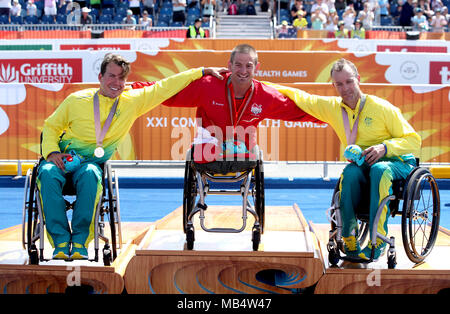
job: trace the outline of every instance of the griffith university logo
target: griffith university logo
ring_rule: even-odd
[[[11,59],[9,60],[2,60],[0,63],[0,83],[9,83],[13,82],[24,83],[71,83],[82,82],[82,59]]]
[[[0,71],[0,81],[1,83],[5,83],[18,82],[19,75],[19,71],[16,71],[15,67],[8,64],[6,66],[3,64],[1,64]]]

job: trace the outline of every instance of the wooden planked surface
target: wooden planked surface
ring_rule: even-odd
[[[125,285],[128,293],[289,293],[315,284],[325,271],[315,235],[310,230],[298,206],[266,206],[266,226],[258,252],[252,250],[251,233],[253,218],[249,219],[246,230],[240,233],[209,233],[202,230],[198,222],[198,216],[194,218],[195,235],[194,250],[185,250],[185,236],[182,230],[182,215],[181,207],[156,223],[154,229],[149,230],[130,262],[125,273]],[[240,207],[210,206],[206,213],[208,227],[237,227],[242,224]]]
[[[122,229],[124,244],[117,259],[113,262],[112,266],[107,267],[103,265],[101,251],[99,255],[99,262],[81,261],[68,262],[51,260],[47,262],[42,262],[38,265],[27,265],[28,254],[22,247],[22,226],[15,226],[0,231],[0,293],[17,294],[29,293],[33,294],[54,293],[64,293],[69,285],[81,285],[88,286],[95,293],[121,294],[124,287],[123,276],[127,265],[132,256],[137,245],[151,225],[150,223],[122,223]],[[46,239],[44,257],[51,258],[52,248]],[[93,242],[89,249],[89,256],[93,258]],[[100,240],[100,251],[103,245]]]

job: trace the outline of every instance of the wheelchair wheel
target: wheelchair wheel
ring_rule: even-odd
[[[39,223],[39,216],[37,206],[36,183],[38,164],[36,163],[31,171],[28,171],[26,176],[25,185],[26,192],[25,192],[23,220],[23,241],[24,247],[27,251],[29,256],[29,263],[35,265],[39,264],[39,253],[37,248],[33,240],[34,236],[39,232]],[[26,223],[26,230],[25,227],[25,221]]]
[[[404,198],[402,217],[402,238],[405,250],[408,257],[412,262],[417,263],[422,262],[431,251],[435,243],[438,233],[440,214],[440,197],[438,187],[434,178],[427,168],[416,168],[410,176]]]
[[[108,198],[109,216],[109,220],[111,233],[112,261],[117,257],[117,248],[121,246],[121,228],[120,213],[119,192],[118,179],[114,171],[112,170],[109,164],[106,167],[107,174],[106,175],[108,187]]]
[[[254,177],[255,193],[254,197],[255,203],[255,210],[259,218],[260,226],[260,234],[263,234],[264,230],[265,222],[265,201],[264,188],[265,190],[264,183],[264,173],[262,167],[262,161],[258,161],[256,168],[255,166]]]
[[[196,182],[195,173],[191,166],[190,161],[186,161],[184,179],[183,202],[183,229],[186,234],[187,232],[187,228],[188,218],[192,211],[194,207],[197,194]]]

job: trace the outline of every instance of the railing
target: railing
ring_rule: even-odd
[[[107,38],[118,38],[129,37],[134,38],[138,37],[181,38],[185,38],[188,27],[153,27],[149,28],[141,25],[119,24],[92,24],[88,25],[74,24],[10,24],[8,25],[0,25],[0,38],[4,39],[55,38],[98,38],[102,37]],[[210,37],[211,31],[211,27],[204,28],[207,35],[206,37]]]

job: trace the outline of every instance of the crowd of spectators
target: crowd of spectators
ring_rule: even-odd
[[[127,24],[140,25],[145,29],[155,26],[162,27],[170,26],[174,27],[183,26],[188,27],[195,24],[198,19],[202,19],[202,27],[209,27],[210,18],[215,16],[216,4],[229,15],[256,15],[255,0],[0,0],[0,24]],[[271,12],[279,19],[277,29],[281,37],[290,37],[300,29],[327,30],[335,33],[337,37],[348,36],[363,37],[365,31],[381,26],[387,27],[394,26],[409,27],[417,31],[445,32],[449,30],[450,16],[448,10],[450,0],[278,0],[257,0],[261,11]]]
[[[334,33],[336,37],[365,38],[365,31],[375,28],[381,29],[396,26],[411,28],[415,31],[421,31],[442,32],[449,31],[450,16],[448,10],[450,0],[293,0],[289,10],[280,2],[278,18],[281,25],[277,26],[279,37],[289,37],[300,29],[327,30]],[[278,10],[276,5],[273,10]]]
[[[216,0],[0,0],[0,24],[80,24],[84,25],[91,24],[127,24],[138,25],[145,30],[155,26],[160,26],[164,27],[171,26],[177,27],[194,25],[196,20],[202,18],[203,26],[209,26],[210,19],[215,13]]]

